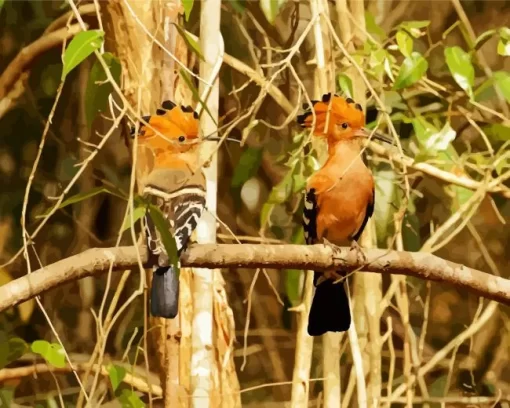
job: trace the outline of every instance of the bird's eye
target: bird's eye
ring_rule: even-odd
[[[186,140],[185,136],[181,136],[183,135],[179,136],[178,140],[180,141],[178,142],[184,142]]]
[[[342,125],[341,125],[343,129],[347,129],[349,127],[348,123],[342,123]]]

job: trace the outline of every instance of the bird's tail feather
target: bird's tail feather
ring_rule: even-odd
[[[171,266],[169,267],[160,267],[155,270],[153,274],[150,299],[151,299],[151,312],[152,316],[172,319],[176,317],[178,312],[179,286],[179,277],[177,271]]]
[[[344,285],[344,281],[335,283],[331,279],[317,284],[309,315],[308,332],[309,336],[319,336],[327,332],[343,332],[349,329],[351,322],[351,316],[349,302]],[[315,283],[321,274],[315,273]]]

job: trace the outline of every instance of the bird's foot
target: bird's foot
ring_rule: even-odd
[[[360,245],[354,240],[352,240],[351,244],[350,251],[356,251],[356,255],[358,260],[362,260],[361,261],[362,264],[366,264],[368,263],[368,259],[364,253]]]
[[[323,238],[322,241],[322,243],[326,246],[331,248],[333,252],[333,259],[341,259],[341,257],[339,255],[341,252],[337,245],[334,244],[329,241],[325,238]]]

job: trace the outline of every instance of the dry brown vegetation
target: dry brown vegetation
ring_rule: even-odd
[[[275,0],[174,0],[0,1],[0,179],[0,406],[60,406],[273,407],[463,406],[506,407],[510,402],[509,240],[510,236],[510,5],[509,1],[455,0]],[[211,271],[181,269],[180,318],[168,321],[148,317],[144,249],[135,245],[140,234],[137,178],[148,158],[136,156],[128,127],[157,107],[166,98],[201,110],[201,130],[242,141],[205,145],[203,156],[213,198],[217,197],[216,219],[209,218],[205,235],[182,259],[184,266],[218,267]],[[325,147],[294,125],[302,105],[328,91],[351,96],[365,107],[368,125],[395,138],[399,147],[389,148],[370,141],[365,152],[377,183],[375,215],[361,241],[367,250],[368,266],[327,248],[295,248],[304,243],[301,226],[302,192],[307,178],[324,158]],[[332,264],[365,268],[349,278],[354,324],[349,332],[312,339],[305,332],[311,289],[309,266],[324,267]]]

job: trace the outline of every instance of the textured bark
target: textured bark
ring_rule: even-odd
[[[175,1],[126,2],[115,0],[108,3],[107,8],[110,18],[109,23],[106,27],[107,35],[112,35],[115,52],[122,64],[122,76],[123,92],[140,116],[156,111],[163,99],[172,99],[179,103],[191,103],[191,96],[180,83],[174,71],[174,60],[170,57],[155,43],[155,38],[178,59],[185,63],[187,59],[187,48],[174,29],[165,32],[164,27],[172,27],[170,23],[178,23],[179,2]],[[156,350],[155,363],[159,365],[159,369],[164,396],[164,404],[168,407],[187,406],[187,387],[180,380],[188,370],[189,364],[180,354],[180,350],[189,348],[186,343],[190,341],[190,336],[183,337],[180,323],[187,315],[186,310],[189,306],[181,295],[179,306],[180,314],[178,318],[171,320],[150,317],[150,326],[155,328],[150,331]],[[146,178],[151,170],[150,152],[146,149],[136,149],[136,179],[138,192],[143,189]],[[189,292],[186,279],[181,279],[181,293]],[[153,272],[148,270],[146,274],[149,287]]]
[[[448,283],[473,294],[497,301],[510,306],[510,280],[443,259],[431,254],[422,252],[405,252],[377,249],[364,250],[366,265],[348,247],[334,247],[322,245],[262,245],[240,244],[192,245],[181,257],[181,265],[189,267],[222,268],[242,267],[253,268],[334,270],[339,269],[349,271],[361,269],[366,272],[404,275],[432,281]],[[124,270],[137,265],[137,250],[133,247],[119,247],[115,248],[94,248],[52,264],[10,282],[0,287],[0,312],[63,284],[88,276],[95,276],[107,272],[113,261],[113,270]],[[142,249],[142,261],[146,261],[146,255]]]

